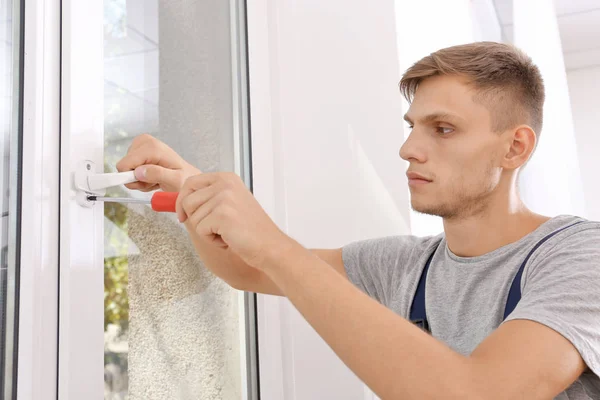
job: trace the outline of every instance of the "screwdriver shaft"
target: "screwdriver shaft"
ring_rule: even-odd
[[[119,197],[106,197],[90,195],[86,198],[90,201],[114,202],[123,203],[151,204],[151,200],[149,199],[121,198]]]
[[[118,197],[105,197],[93,195],[88,195],[87,197],[88,201],[116,202],[123,203],[150,204],[153,210],[159,212],[176,212],[176,204],[179,192],[157,192],[153,194],[151,199],[124,198]]]

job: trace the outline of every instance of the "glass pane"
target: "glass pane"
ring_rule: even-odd
[[[10,399],[13,395],[16,372],[16,334],[15,307],[17,294],[18,250],[17,244],[18,230],[18,202],[20,194],[20,185],[18,173],[20,162],[19,151],[21,131],[21,110],[20,75],[22,71],[21,48],[21,31],[20,17],[22,9],[22,1],[8,0],[0,3],[0,93],[0,152],[2,159],[0,166],[0,205],[1,209],[0,240],[0,357],[0,398]],[[13,189],[9,193],[9,187]]]
[[[242,293],[232,290],[202,266],[184,229],[173,215],[155,213],[148,206],[105,202],[105,399],[242,399],[242,378],[244,357],[240,338],[244,331],[244,316],[240,309]],[[234,170],[234,112],[232,70],[229,2],[136,0],[104,0],[104,30],[105,172],[114,172],[117,161],[124,156],[133,138],[147,132],[165,142],[192,164],[204,171]],[[108,196],[149,198],[150,194],[119,187],[108,191]]]

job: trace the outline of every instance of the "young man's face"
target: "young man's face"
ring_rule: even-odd
[[[440,216],[447,219],[469,216],[482,211],[498,191],[502,171],[500,161],[506,152],[501,140],[502,135],[492,131],[490,111],[485,106],[474,101],[474,89],[461,78],[454,76],[437,76],[426,79],[420,83],[406,117],[408,125],[413,127],[408,138],[400,150],[400,156],[409,162],[408,172],[412,206],[415,211]],[[421,176],[427,180],[414,179],[413,173]]]

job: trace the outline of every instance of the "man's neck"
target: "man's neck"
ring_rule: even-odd
[[[536,229],[551,218],[530,212],[521,202],[513,208],[506,207],[501,211],[491,212],[489,209],[482,213],[464,218],[459,218],[448,220],[444,218],[444,230],[449,249],[459,257],[471,257],[480,256],[517,241]]]

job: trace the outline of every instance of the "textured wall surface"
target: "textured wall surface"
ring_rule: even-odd
[[[192,399],[241,399],[241,389],[239,328],[238,297],[242,294],[233,290],[206,270],[198,258],[184,230],[172,216],[157,214],[144,207],[133,207],[129,221],[129,235],[140,249],[140,255],[130,259],[129,266],[130,317],[129,352],[130,397],[135,400]],[[204,171],[233,170],[231,69],[229,6],[227,2],[189,0],[177,1],[159,0],[159,132],[154,134],[172,147],[186,159]]]
[[[129,391],[131,399],[240,399],[240,357],[238,325],[238,294],[204,268],[181,227],[171,216],[155,213],[145,206],[133,206],[131,210],[129,220],[129,237],[139,246],[140,254],[129,259],[130,328],[129,339],[129,366],[130,384]]]

